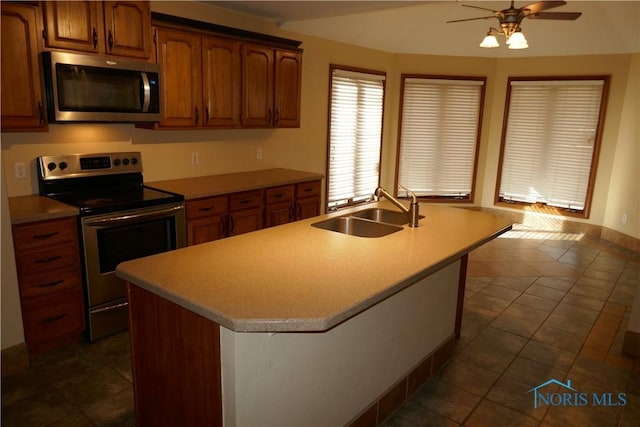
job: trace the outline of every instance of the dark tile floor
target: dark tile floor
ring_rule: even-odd
[[[435,375],[385,423],[385,427],[414,426],[635,426],[640,425],[640,363],[621,355],[621,349],[635,287],[639,280],[640,258],[633,254],[573,235],[515,230],[476,250],[470,255],[462,336],[457,342],[455,356],[442,371]],[[128,334],[123,333],[92,344],[80,343],[34,359],[29,369],[2,379],[2,426],[19,427],[134,426]],[[590,394],[625,393],[626,406],[535,406],[530,390],[551,379],[565,383],[568,379],[576,390]],[[558,385],[549,385],[545,392],[561,391]]]

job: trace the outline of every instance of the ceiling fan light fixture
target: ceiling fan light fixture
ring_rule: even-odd
[[[488,33],[484,38],[480,44],[479,46],[485,48],[494,48],[499,47],[499,44],[495,35]]]
[[[528,43],[523,33],[519,30],[511,34],[511,36],[507,39],[506,43],[509,49],[523,49],[528,48]]]

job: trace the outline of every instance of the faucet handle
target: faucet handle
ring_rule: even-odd
[[[406,187],[403,185],[398,183],[398,187],[407,192],[407,195],[412,198],[413,203],[416,203],[417,201],[417,197],[414,192],[410,190]]]

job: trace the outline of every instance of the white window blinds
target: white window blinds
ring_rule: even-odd
[[[472,192],[479,124],[484,86],[484,80],[464,80],[436,78],[404,78],[399,157],[398,183],[414,192],[419,196],[435,196],[459,198],[469,198]],[[406,191],[399,191],[400,196],[406,196]]]
[[[556,80],[550,81],[511,81],[509,109],[503,146],[503,161],[499,195],[500,200],[545,204],[577,211],[584,211],[599,121],[604,80]]]
[[[327,201],[329,210],[335,209],[368,199],[374,192],[379,182],[379,168],[382,132],[382,125],[385,75],[354,72],[335,68],[332,73],[330,112],[328,186],[328,194]]]

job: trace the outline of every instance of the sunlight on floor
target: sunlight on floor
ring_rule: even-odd
[[[521,224],[514,224],[513,229],[498,237],[500,238],[513,239],[549,240],[579,241],[584,237],[584,233],[570,233],[558,231],[540,230],[535,230]]]

